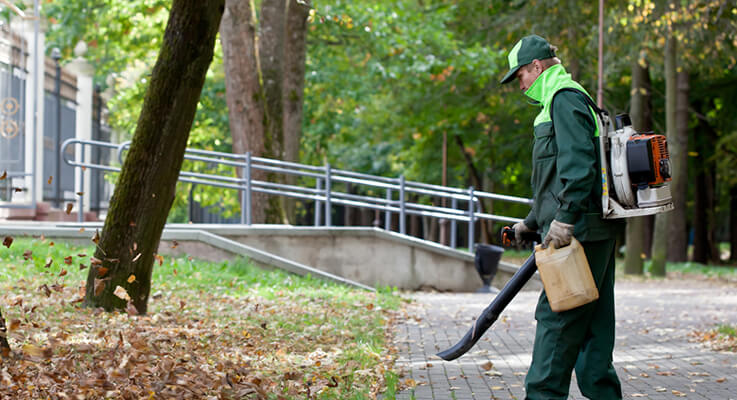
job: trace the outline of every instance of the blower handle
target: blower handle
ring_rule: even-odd
[[[502,246],[506,247],[510,247],[515,244],[516,241],[514,229],[506,225],[501,231],[501,240]],[[536,232],[523,232],[521,235],[522,242],[535,242],[539,243],[542,242],[541,236]]]

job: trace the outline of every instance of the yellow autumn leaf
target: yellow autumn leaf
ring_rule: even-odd
[[[135,275],[133,274],[131,274],[127,280],[128,283],[133,283],[136,279]]]

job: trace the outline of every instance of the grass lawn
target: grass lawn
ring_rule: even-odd
[[[265,271],[252,266],[246,259],[236,259],[223,263],[210,263],[184,258],[166,258],[154,268],[148,316],[131,317],[124,313],[108,313],[82,306],[86,274],[94,248],[91,242],[75,245],[42,238],[15,238],[9,247],[0,247],[0,307],[9,329],[7,337],[14,352],[0,361],[0,398],[27,399],[50,398],[174,398],[359,399],[374,398],[383,392],[390,399],[397,388],[398,376],[392,369],[396,354],[390,345],[389,328],[403,300],[388,289],[375,293],[278,271]]]

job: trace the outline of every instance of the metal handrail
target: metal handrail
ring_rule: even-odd
[[[399,213],[399,233],[406,234],[406,214],[443,219],[451,222],[451,247],[457,247],[456,222],[468,222],[469,251],[473,251],[475,221],[486,220],[514,223],[522,219],[480,212],[480,199],[488,199],[530,205],[533,201],[525,198],[477,191],[472,187],[462,189],[405,180],[403,176],[391,178],[332,168],[329,164],[322,166],[315,166],[253,156],[249,153],[239,154],[193,149],[186,149],[183,159],[236,168],[241,176],[228,176],[192,171],[180,171],[179,181],[196,184],[238,190],[241,194],[241,223],[251,225],[251,197],[254,192],[315,201],[315,225],[321,225],[322,213],[326,227],[331,225],[331,208],[333,204],[370,209],[385,213],[385,229],[391,229],[391,214]],[[84,173],[87,168],[109,172],[119,172],[121,167],[94,163],[85,159],[85,147],[105,148],[116,151],[119,162],[123,164],[124,153],[130,146],[130,141],[118,144],[73,138],[65,141],[60,148],[60,157],[69,165]],[[315,188],[283,183],[252,180],[252,170],[294,175],[315,180]],[[335,182],[372,187],[384,190],[384,197],[342,192],[334,188]],[[449,199],[451,207],[429,205],[406,201],[407,193]],[[66,150],[70,146],[78,146],[81,151],[75,153],[75,160],[69,160]],[[78,208],[83,209],[83,196],[78,197]],[[467,203],[466,209],[458,208],[459,200]],[[79,212],[80,223],[83,214]]]

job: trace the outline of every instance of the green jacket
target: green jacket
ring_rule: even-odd
[[[532,182],[534,203],[531,211],[524,221],[529,228],[535,230],[543,229],[541,235],[545,236],[553,219],[574,225],[574,236],[580,241],[614,239],[622,227],[622,221],[602,220],[601,197],[602,192],[600,158],[596,117],[583,96],[588,96],[584,88],[573,80],[560,63],[548,68],[538,77],[525,94],[543,107],[534,122],[534,134]],[[564,88],[576,88],[576,92],[567,90],[557,93]],[[555,108],[551,105],[555,96]]]

